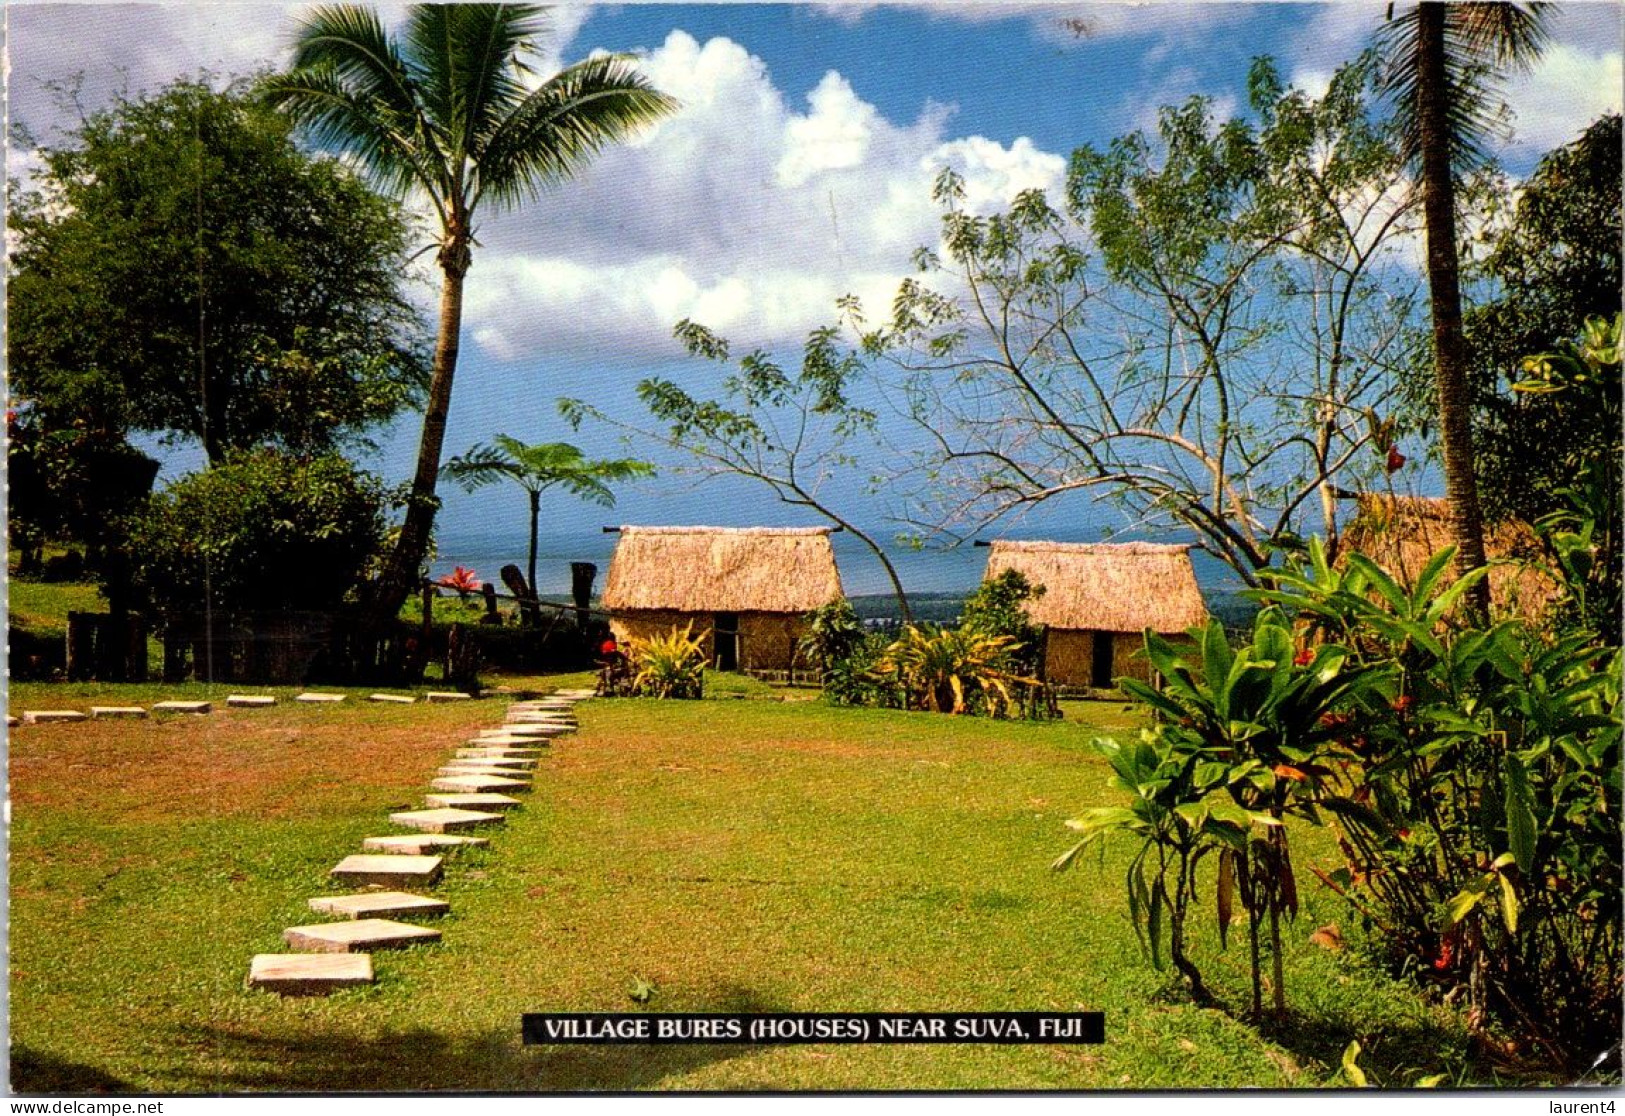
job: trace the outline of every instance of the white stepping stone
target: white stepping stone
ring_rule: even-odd
[[[444,792],[425,794],[425,803],[432,808],[448,808],[469,811],[498,810],[516,809],[522,805],[519,800],[506,795],[493,793],[461,793]]]
[[[252,708],[261,708],[276,705],[276,697],[266,695],[229,695],[226,700],[227,707]]]
[[[375,983],[371,955],[361,954],[261,954],[253,957],[248,982],[249,988],[259,988],[289,996],[325,995],[340,989]]]
[[[74,722],[87,720],[87,716],[84,712],[69,710],[37,710],[37,711],[23,711],[23,723],[28,724],[35,724],[61,722]]]
[[[11,715],[7,715],[6,722],[8,728],[16,727],[21,723],[17,717]]]
[[[596,696],[596,691],[589,689],[565,689],[556,691],[550,696],[574,700],[586,700]]]
[[[537,763],[535,758],[520,756],[507,756],[499,754],[475,755],[463,755],[460,750],[456,758],[448,762],[447,766],[459,766],[484,769],[496,771],[501,770],[528,771],[536,767]]]
[[[490,845],[488,839],[455,835],[420,833],[365,838],[363,842],[364,851],[413,855],[429,855],[454,852],[463,848],[479,847]]]
[[[578,723],[573,713],[562,711],[522,711],[515,713],[509,713],[505,719],[505,724],[547,724],[560,723],[569,724]]]
[[[533,781],[532,773],[507,769],[495,769],[479,767],[466,767],[450,764],[437,770],[436,775],[437,779],[461,779],[468,778],[485,779],[498,778],[521,783],[528,789]],[[508,789],[500,786],[469,789],[494,789],[500,791]],[[459,789],[457,788],[439,788],[443,789]],[[520,788],[511,788],[516,791]]]
[[[207,701],[167,701],[156,703],[151,707],[153,712],[192,714],[207,714],[212,712],[212,704]]]
[[[517,779],[475,774],[469,775],[443,775],[432,780],[431,787],[438,791],[473,793],[488,792],[503,792],[518,793],[530,790],[529,782]]]
[[[372,892],[360,894],[312,898],[308,902],[312,911],[350,919],[375,918],[391,918],[440,915],[449,911],[450,904],[443,900],[401,892]]]
[[[430,703],[446,703],[473,700],[472,695],[461,692],[427,692],[424,699]]]
[[[454,808],[441,808],[431,810],[398,812],[390,815],[390,821],[396,824],[430,833],[450,833],[503,822],[506,818],[501,814]]]
[[[373,702],[405,704],[415,704],[417,699],[413,696],[382,693],[374,693],[369,696],[368,700]]]
[[[431,885],[441,877],[443,860],[437,856],[370,854],[348,856],[330,871],[331,877],[354,886],[378,886],[387,887],[413,883]]]
[[[293,699],[297,702],[312,703],[334,703],[346,701],[347,695],[330,693],[306,692],[298,695]]]
[[[456,752],[457,758],[492,758],[537,759],[545,754],[544,749],[533,747],[499,746],[460,747]]]
[[[148,712],[145,708],[136,706],[94,706],[90,706],[90,715],[93,720],[125,718],[134,719],[143,719],[148,716]]]
[[[574,726],[554,724],[517,724],[509,726],[499,734],[511,737],[536,737],[540,738],[569,735],[577,731]]]
[[[405,947],[426,942],[440,941],[442,935],[439,930],[380,918],[366,918],[343,922],[324,923],[286,928],[283,934],[284,940],[295,950],[323,953],[354,953]]]

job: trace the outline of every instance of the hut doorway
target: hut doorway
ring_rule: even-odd
[[[715,613],[713,619],[714,668],[720,671],[733,672],[738,670],[739,656],[739,617],[737,613]]]
[[[1093,632],[1090,687],[1097,689],[1110,689],[1113,685],[1112,671],[1113,663],[1113,633],[1105,631]]]

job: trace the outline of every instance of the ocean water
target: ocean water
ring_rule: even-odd
[[[916,548],[877,534],[909,595],[964,595],[973,592],[983,577],[989,550],[966,543],[950,548]],[[431,576],[437,578],[460,566],[472,569],[480,580],[500,584],[499,570],[509,563],[525,568],[528,540],[523,532],[446,532],[439,536],[437,557],[431,565]],[[595,531],[545,532],[538,538],[538,589],[543,596],[568,596],[570,589],[570,562],[585,561],[599,566],[594,592],[602,590],[618,535]],[[844,592],[850,597],[890,595],[893,590],[880,562],[859,539],[843,531],[831,536]],[[1229,568],[1201,551],[1192,551],[1199,586],[1210,600],[1226,597],[1242,586]],[[1058,541],[1099,541],[1098,535],[1069,538],[1062,532],[1048,532],[1042,537]]]

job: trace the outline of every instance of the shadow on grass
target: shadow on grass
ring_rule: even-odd
[[[521,1040],[519,1017],[507,1028],[454,1037],[429,1028],[417,1027],[365,1037],[325,1032],[280,1033],[223,1026],[186,1032],[185,1043],[207,1047],[211,1067],[175,1083],[180,1092],[619,1092],[658,1089],[665,1080],[757,1051],[750,1045],[702,1045],[524,1046]],[[706,1002],[683,1010],[746,1012],[782,1011],[747,989],[725,986]]]
[[[1362,1046],[1356,1063],[1372,1085],[1387,1088],[1412,1088],[1423,1078],[1443,1073],[1442,1087],[1451,1087],[1461,1075],[1466,1083],[1486,1083],[1494,1078],[1494,1068],[1475,1053],[1465,1031],[1436,1025],[1399,1025],[1385,1020],[1375,1034],[1342,1016],[1290,1011],[1285,1019],[1267,1019],[1256,1024],[1260,1036],[1292,1054],[1299,1062],[1318,1063],[1335,1073],[1349,1044],[1357,1039]]]
[[[93,1067],[66,1061],[33,1049],[22,1043],[12,1043],[10,1060],[10,1089],[16,1094],[48,1094],[52,1095],[126,1093],[135,1091],[130,1084]]]

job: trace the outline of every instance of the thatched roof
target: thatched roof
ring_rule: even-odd
[[[1407,588],[1433,555],[1453,543],[1448,520],[1448,506],[1445,499],[1365,493],[1357,497],[1359,511],[1341,537],[1340,554],[1356,551],[1365,555]],[[1543,571],[1519,565],[1492,566],[1489,577],[1492,602],[1497,611],[1535,617],[1545,611],[1559,596],[1556,582]],[[1485,541],[1486,555],[1491,559],[1531,559],[1540,555],[1540,544],[1532,528],[1516,520],[1487,527]]]
[[[1139,632],[1148,628],[1160,633],[1180,633],[1207,620],[1208,613],[1196,581],[1187,546],[1140,543],[1106,544],[1076,544],[1024,541],[994,541],[991,546],[986,575],[990,580],[1009,568],[1021,572],[1033,583],[1046,587],[1043,595],[1026,606],[1031,619],[1052,629]]]
[[[611,610],[668,610],[684,612],[755,612],[804,613],[843,596],[828,528],[623,527],[612,559],[602,599],[604,607]]]

